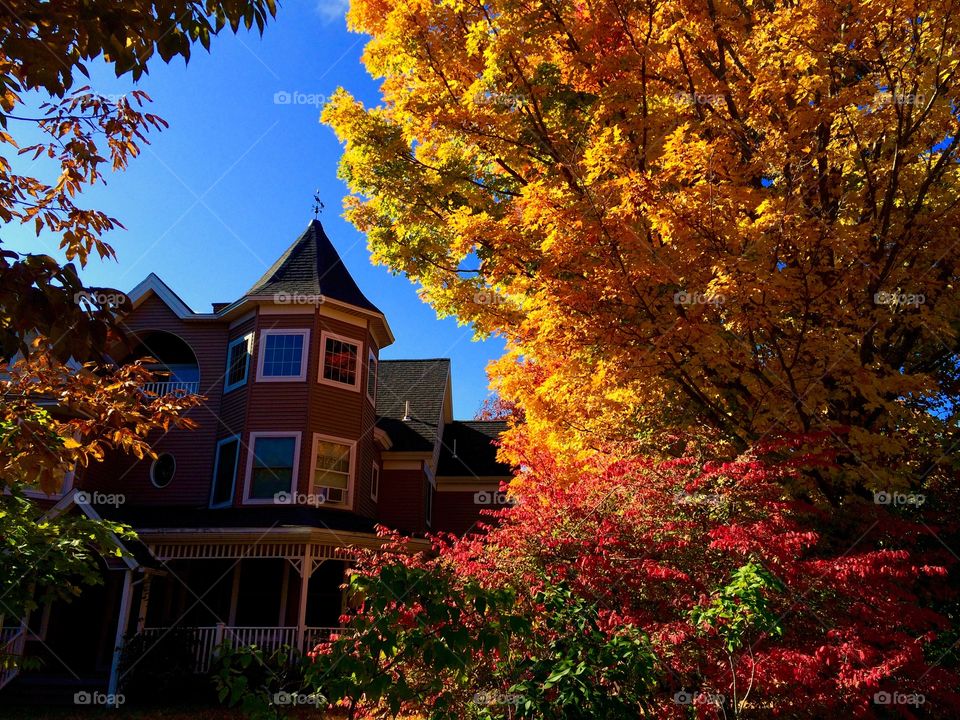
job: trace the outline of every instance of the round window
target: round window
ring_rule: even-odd
[[[173,455],[166,453],[162,453],[152,462],[150,473],[151,482],[158,488],[163,488],[170,484],[174,476],[176,468],[176,463]]]

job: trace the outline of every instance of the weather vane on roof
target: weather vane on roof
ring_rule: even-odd
[[[320,198],[319,189],[317,189],[313,197],[314,203],[313,208],[315,219],[318,219],[324,208],[324,204]]]

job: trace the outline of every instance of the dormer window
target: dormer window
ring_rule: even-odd
[[[305,351],[309,346],[309,330],[291,330],[269,329],[261,330],[257,381],[262,382],[293,381],[303,381],[306,377],[307,356]]]
[[[324,332],[321,337],[322,359],[319,381],[326,384],[359,390],[361,344],[346,337]]]
[[[227,365],[224,392],[228,392],[238,387],[245,385],[247,381],[253,337],[252,333],[235,339],[229,343],[227,353]]]

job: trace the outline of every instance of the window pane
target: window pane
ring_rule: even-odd
[[[358,345],[331,338],[327,338],[325,344],[323,378],[350,385],[356,385],[356,365],[358,354]]]
[[[279,335],[266,335],[262,375],[266,377],[298,377],[301,373],[301,364],[304,338],[302,334]]]
[[[321,441],[317,443],[317,452],[315,468],[314,483],[315,487],[325,487],[346,489],[348,485],[350,466],[350,445]]]
[[[217,505],[227,503],[232,499],[231,495],[237,466],[237,452],[239,443],[236,439],[220,445],[218,449],[216,471],[213,490],[211,500],[211,504]]]
[[[249,351],[247,339],[243,339],[231,347],[228,356],[227,383],[228,387],[241,384],[246,380],[249,358]]]
[[[254,458],[251,482],[250,497],[257,499],[272,499],[277,492],[291,491],[294,461],[295,437],[278,437],[276,438],[257,438],[254,447]]]

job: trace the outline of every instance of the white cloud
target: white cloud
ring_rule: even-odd
[[[337,21],[343,21],[345,15],[349,7],[349,0],[318,0],[315,8],[325,25]]]

